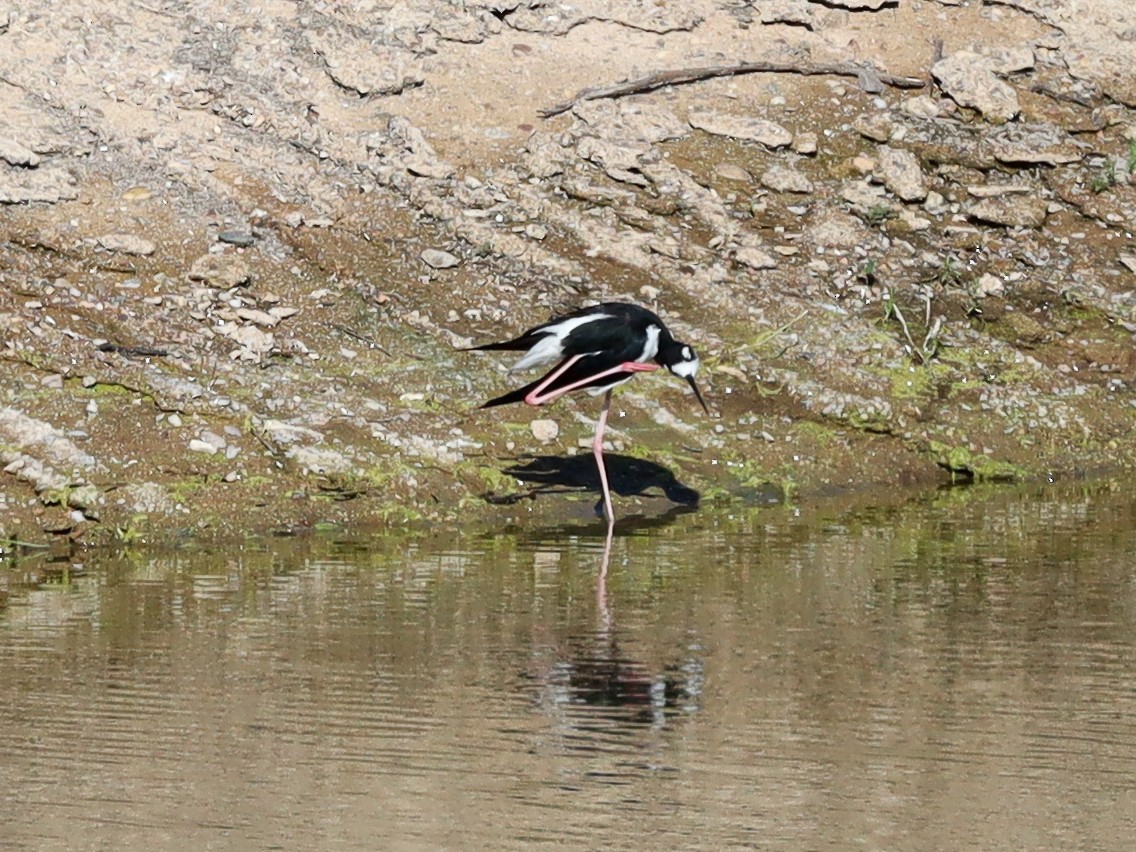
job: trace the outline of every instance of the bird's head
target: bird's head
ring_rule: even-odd
[[[669,372],[685,380],[691,387],[698,401],[705,411],[709,413],[708,409],[698,388],[695,379],[700,367],[700,361],[696,353],[690,345],[672,339],[667,344],[660,347],[657,359]]]

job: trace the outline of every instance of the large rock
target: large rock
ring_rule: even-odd
[[[961,105],[976,109],[987,119],[996,123],[1004,123],[1014,118],[1021,110],[1015,90],[997,77],[991,67],[991,60],[971,51],[960,51],[933,64],[931,71],[945,93]]]

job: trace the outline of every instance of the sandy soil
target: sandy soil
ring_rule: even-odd
[[[1133,334],[1136,330],[1136,13],[1126,1],[977,4],[865,0],[689,0],[685,2],[481,0],[447,3],[61,2],[0,7],[0,539],[132,540],[181,534],[226,536],[327,526],[591,516],[594,494],[575,500],[547,493],[590,487],[591,397],[536,411],[475,408],[509,385],[502,359],[458,351],[465,345],[510,335],[588,300],[631,299],[652,307],[702,354],[711,416],[703,415],[679,381],[642,376],[620,394],[611,441],[619,511],[655,513],[695,500],[744,505],[872,488],[1129,471],[1136,460]],[[576,104],[551,119],[540,113],[579,92],[667,70],[738,64],[766,61],[784,71],[722,76]]]

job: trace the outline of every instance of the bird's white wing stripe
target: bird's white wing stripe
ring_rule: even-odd
[[[590,322],[608,318],[609,314],[595,313],[563,320],[549,325],[542,329],[544,336],[521,358],[513,366],[509,372],[519,371],[546,364],[560,359],[564,352],[564,342],[573,330]]]
[[[639,363],[646,363],[654,359],[658,353],[661,330],[657,325],[652,324],[647,326],[647,339],[645,343],[643,351],[638,360]]]

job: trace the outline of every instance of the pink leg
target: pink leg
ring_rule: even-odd
[[[610,407],[612,392],[610,388],[605,394],[603,407],[597,424],[593,447],[593,451],[596,461],[604,499],[605,515],[608,522],[609,534],[614,524],[614,518],[609,485],[603,455],[603,436]],[[604,567],[606,574],[606,560]]]
[[[565,394],[589,384],[598,379],[622,373],[649,372],[659,369],[658,365],[635,362],[626,362],[603,372],[593,375],[560,389],[544,394],[543,391],[573,365],[583,355],[578,355],[568,360],[559,368],[552,373],[523,399],[525,403],[535,406],[546,404],[554,401]]]
[[[603,619],[605,631],[611,628],[610,615],[607,604],[606,580],[611,553],[613,537],[613,524],[609,524],[607,529],[601,567],[597,585],[597,604]]]

